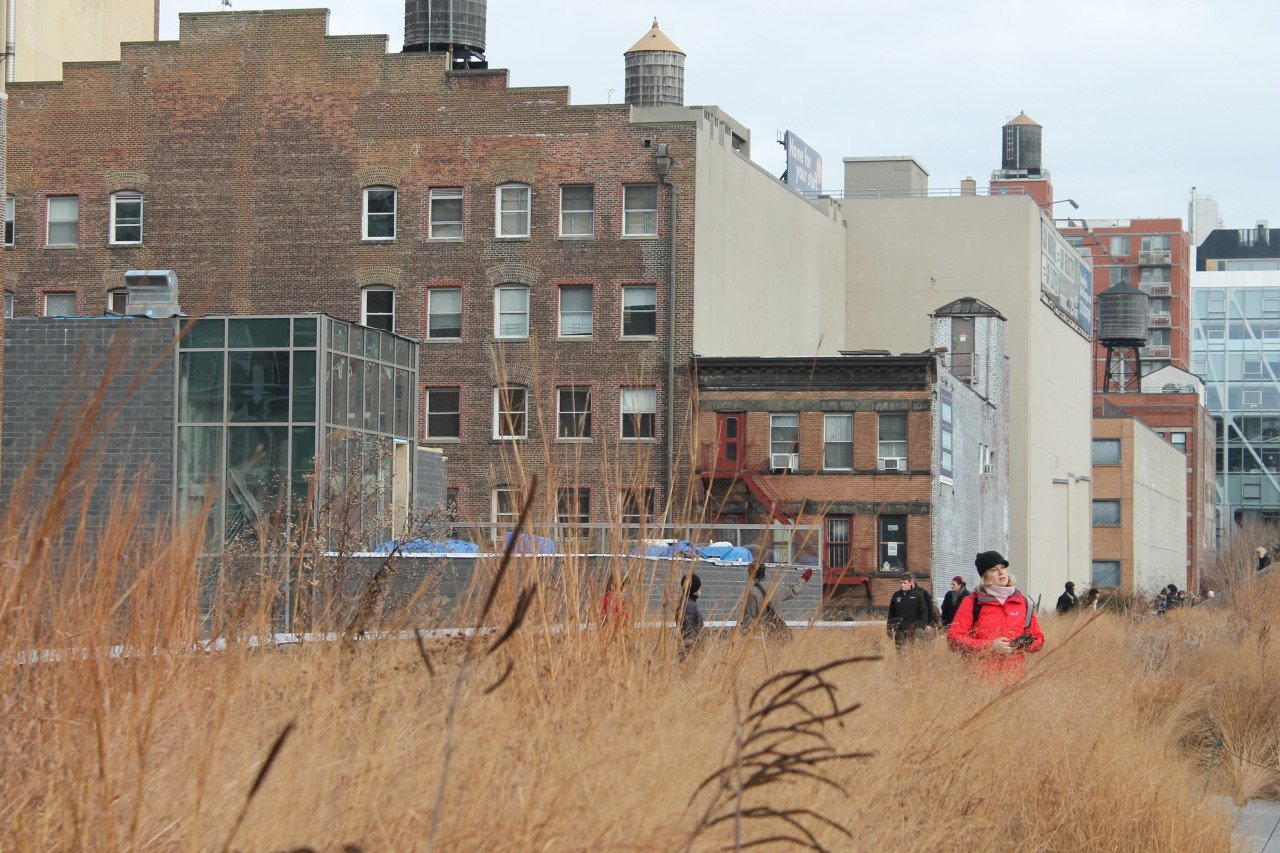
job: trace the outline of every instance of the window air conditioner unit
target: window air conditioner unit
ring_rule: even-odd
[[[880,459],[880,470],[891,471],[905,470],[906,466],[906,459],[901,457],[891,457]]]
[[[799,466],[798,461],[798,454],[778,453],[773,453],[771,456],[771,468],[776,471],[789,471],[793,472],[798,471]]]

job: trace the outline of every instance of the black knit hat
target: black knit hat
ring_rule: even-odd
[[[975,565],[979,575],[983,575],[987,571],[997,566],[1002,565],[1008,567],[1008,561],[999,553],[995,551],[987,551],[976,554]]]
[[[694,574],[683,577],[681,581],[681,585],[686,591],[688,597],[696,599],[698,597],[701,585],[701,579],[695,572]]]

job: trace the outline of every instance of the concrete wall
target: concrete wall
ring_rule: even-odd
[[[732,149],[732,135],[705,121],[698,127],[695,201],[693,350],[702,355],[764,356],[771,355],[835,355],[844,338],[843,297],[845,231],[838,204],[827,199],[810,202]]]
[[[42,509],[59,479],[59,472],[76,435],[86,430],[93,437],[81,462],[71,475],[75,484],[70,512],[76,515],[86,501],[86,523],[91,531],[101,530],[109,519],[117,485],[126,487],[126,496],[142,499],[142,519],[158,527],[169,523],[173,504],[176,360],[169,350],[176,332],[176,322],[168,320],[17,318],[8,321],[4,343],[4,358],[8,383],[4,399],[3,464],[0,474],[0,501],[20,500],[33,509]],[[107,384],[103,402],[93,421],[87,420],[85,406],[110,367],[116,371]],[[16,497],[21,477],[36,461],[45,438],[51,438],[49,453],[38,466],[27,493]]]
[[[1025,196],[847,199],[842,203],[848,225],[846,349],[877,347],[897,352],[921,351],[929,346],[929,327],[921,319],[934,309],[960,297],[973,296],[996,308],[1006,317],[1005,344],[1009,362],[1010,563],[1021,586],[1032,594],[1058,595],[1067,577],[1087,578],[1090,566],[1089,488],[1086,480],[1065,487],[1052,484],[1068,472],[1086,476],[1090,468],[1091,342],[1071,328],[1040,300],[1041,252],[1041,214],[1033,202]]]
[[[1009,482],[1009,427],[1007,363],[1003,353],[1003,321],[998,318],[977,318],[975,324],[975,374],[982,374],[977,386],[959,380],[949,371],[949,354],[944,355],[937,387],[951,391],[953,406],[953,475],[950,485],[937,477],[940,449],[940,430],[934,429],[934,476],[932,493],[933,537],[932,591],[936,598],[945,595],[953,576],[964,576],[971,590],[979,582],[973,557],[980,551],[995,550],[1008,554],[1010,529]],[[934,346],[951,346],[950,318],[933,319]],[[995,449],[992,474],[981,473],[981,444]],[[990,388],[987,398],[978,393],[978,388]]]
[[[1133,432],[1133,525],[1134,585],[1136,590],[1152,593],[1169,582],[1176,582],[1181,588],[1186,584],[1187,522],[1187,484],[1185,455],[1143,424],[1136,422]]]
[[[894,157],[859,158],[844,158],[844,190],[846,194],[907,192],[922,192],[928,190],[928,173],[913,157],[900,156]]]
[[[127,41],[150,41],[158,38],[158,0],[15,0],[16,33],[14,73],[16,81],[62,80],[62,62],[119,60],[121,43]],[[0,43],[7,39],[7,18],[4,12],[4,4],[0,3]]]

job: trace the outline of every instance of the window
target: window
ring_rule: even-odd
[[[625,236],[657,236],[657,217],[658,195],[657,185],[650,185],[629,185],[624,187],[624,225],[623,232]]]
[[[362,321],[363,325],[390,332],[394,331],[395,322],[394,309],[394,292],[390,287],[383,285],[375,285],[365,288],[362,292]]]
[[[797,470],[799,466],[799,454],[798,437],[799,415],[794,413],[770,415],[770,467],[775,470]]]
[[[1141,252],[1146,253],[1159,252],[1166,253],[1170,251],[1170,235],[1144,235],[1141,239]]]
[[[76,246],[78,242],[78,196],[52,196],[47,199],[47,229],[46,246]]]
[[[906,553],[907,539],[907,517],[903,515],[881,515],[879,522],[879,566],[881,570],[902,571],[907,565]]]
[[[1119,500],[1093,500],[1092,522],[1093,526],[1116,526],[1121,524],[1121,506]]]
[[[457,339],[461,337],[461,320],[462,296],[460,288],[433,288],[428,291],[428,323],[427,338],[432,339]]]
[[[463,239],[463,190],[459,188],[436,188],[430,190],[429,239]]]
[[[621,390],[621,435],[622,439],[639,440],[655,439],[656,434],[656,388],[651,387],[643,388],[625,388]]]
[[[994,462],[994,453],[992,447],[980,443],[979,448],[980,473],[984,475],[994,475],[995,471]]]
[[[529,333],[528,288],[524,286],[506,285],[495,289],[495,338],[527,338]]]
[[[1108,465],[1121,464],[1121,439],[1092,439],[1092,464],[1097,465]]]
[[[1207,299],[1207,313],[1212,314],[1221,314],[1225,313],[1225,296],[1220,293],[1210,293]]]
[[[939,411],[939,481],[948,484],[953,484],[954,466],[954,416],[953,399],[950,391],[946,389],[940,389],[938,393]]]
[[[656,287],[652,285],[626,286],[622,288],[623,300],[622,337],[652,337],[656,335]]]
[[[460,388],[437,388],[426,390],[426,437],[431,438],[460,439]]]
[[[121,289],[113,290],[108,293],[107,310],[110,314],[123,315],[127,312],[128,296],[127,290]]]
[[[1110,255],[1117,257],[1126,256],[1130,254],[1130,238],[1127,236],[1110,236]]]
[[[494,437],[501,439],[524,439],[527,435],[527,390],[522,387],[499,387],[494,390]]]
[[[1138,278],[1136,268],[1123,266],[1116,266],[1111,269],[1110,274],[1110,283],[1113,285],[1123,282],[1133,284],[1137,282]]]
[[[143,225],[143,194],[133,191],[123,191],[112,194],[110,198],[110,230],[109,243],[114,244],[138,244],[142,243]]]
[[[1243,500],[1250,501],[1261,501],[1261,486],[1260,482],[1254,481],[1246,481],[1241,483],[1241,496]]]
[[[826,414],[824,418],[824,459],[823,466],[825,470],[853,470],[853,416],[849,414]]]
[[[1170,267],[1143,267],[1140,271],[1140,282],[1148,284],[1166,284],[1170,282]]]
[[[45,293],[45,306],[44,317],[68,317],[76,315],[76,297],[74,293]]]
[[[444,508],[446,515],[445,521],[456,521],[458,517],[458,511],[460,492],[459,487],[447,487]]]
[[[591,437],[591,392],[589,387],[565,387],[557,390],[557,437],[561,439],[586,439]]]
[[[11,194],[6,196],[5,222],[4,233],[4,246],[13,246],[15,237],[16,198]]]
[[[587,535],[587,526],[590,520],[590,490],[586,488],[575,487],[557,489],[557,509],[556,520],[558,525],[563,528],[567,528],[566,532],[582,536]]]
[[[497,187],[496,236],[500,238],[528,237],[530,233],[530,187],[521,185],[508,185]]]
[[[492,496],[492,519],[495,526],[499,531],[509,530],[515,527],[519,518],[519,503],[516,490],[504,487],[494,489]]]
[[[1183,432],[1169,432],[1169,441],[1177,449],[1185,454],[1187,446],[1187,433]]]
[[[655,516],[656,500],[656,489],[652,487],[624,487],[620,493],[621,522],[626,525],[642,525],[651,522]]]
[[[362,238],[368,240],[394,240],[396,235],[396,222],[397,194],[395,189],[390,187],[370,187],[363,190],[364,208]]]
[[[907,462],[907,414],[893,414],[881,413],[878,420],[878,466],[880,470],[905,470]]]
[[[1258,377],[1262,376],[1263,370],[1263,362],[1258,359],[1252,359],[1246,358],[1243,362],[1243,375],[1246,377]]]
[[[1121,564],[1119,560],[1093,560],[1092,565],[1092,585],[1096,587],[1119,587],[1121,582]]]
[[[829,516],[825,519],[826,527],[826,559],[824,565],[826,569],[841,573],[850,567],[851,547],[850,532],[851,528],[850,519],[846,517],[839,517]]]
[[[591,338],[593,331],[593,295],[591,286],[576,286],[562,286],[559,291],[559,336],[564,337],[576,337]]]
[[[593,187],[589,185],[561,186],[561,211],[560,234],[566,237],[575,237],[592,236],[594,232],[594,210]]]
[[[4,294],[4,318],[14,318],[14,293],[7,291]]]

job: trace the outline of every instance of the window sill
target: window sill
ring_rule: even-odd
[[[656,341],[660,338],[656,335],[646,336],[626,336],[624,335],[619,337],[619,341],[649,342]]]
[[[511,437],[506,437],[496,436],[491,439],[492,443],[522,442],[527,440],[527,436]]]
[[[626,240],[655,240],[660,239],[659,234],[622,234],[619,239]]]
[[[392,244],[396,242],[396,238],[392,237],[386,238],[368,238],[366,237],[361,239],[361,244]]]
[[[420,341],[424,344],[435,344],[458,343],[463,341],[462,337],[448,338],[437,337],[435,338],[425,338]]]
[[[571,342],[575,341],[580,342],[589,342],[593,340],[593,335],[560,335],[555,338],[556,341],[564,341]]]
[[[562,234],[558,236],[556,240],[570,242],[586,242],[593,241],[597,238],[594,234],[574,235],[566,235]]]
[[[115,242],[109,241],[107,245],[108,248],[131,248],[144,246],[142,242]]]
[[[589,437],[557,437],[554,441],[558,444],[588,444],[592,442],[592,438],[588,436]]]
[[[442,443],[457,444],[461,442],[461,437],[443,437],[426,435],[423,440],[429,442]]]
[[[78,244],[53,244],[55,245],[46,244],[43,248],[47,250],[75,250],[79,248]]]
[[[636,444],[657,444],[659,440],[655,437],[651,438],[634,438],[620,437],[619,440],[621,443]]]
[[[523,336],[521,337],[496,337],[492,340],[496,342],[529,342],[529,336]]]
[[[515,235],[511,236],[495,235],[493,239],[504,242],[532,242],[532,239],[530,235]]]
[[[464,237],[434,237],[430,236],[426,239],[428,243],[460,243],[464,242]]]

